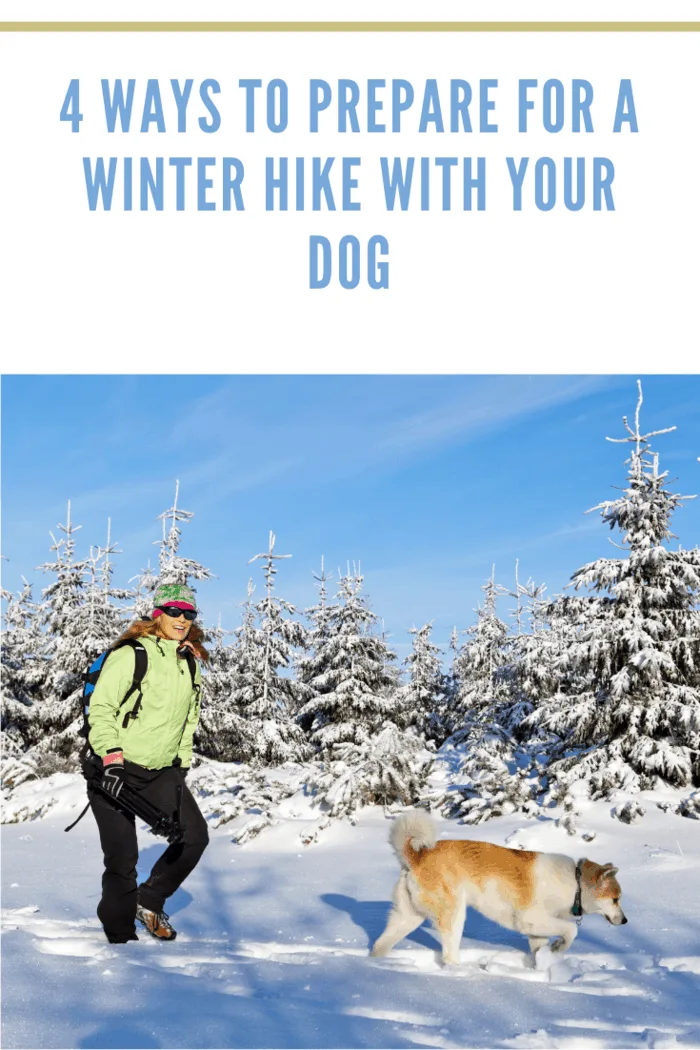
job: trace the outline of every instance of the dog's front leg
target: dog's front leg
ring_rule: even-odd
[[[534,961],[536,958],[537,951],[541,948],[548,946],[549,942],[549,938],[545,937],[529,937],[528,941],[530,952]]]
[[[577,935],[578,927],[576,923],[570,921],[562,934],[556,937],[552,942],[550,947],[553,952],[557,952],[566,950],[570,948]]]
[[[574,922],[570,922],[550,916],[535,915],[529,914],[520,917],[516,928],[528,937],[529,946],[534,959],[538,950],[549,944],[550,937],[554,937],[551,947],[553,951],[562,951],[569,947],[575,938],[577,931],[577,926]]]

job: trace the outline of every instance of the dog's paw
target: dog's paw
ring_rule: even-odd
[[[553,952],[558,952],[563,950],[567,947],[567,943],[564,937],[559,936],[559,937],[554,938],[550,944],[550,950]]]
[[[551,946],[543,946],[538,949],[534,955],[532,962],[532,968],[537,971],[545,971],[549,970],[553,962],[552,955],[553,950]]]
[[[372,948],[370,952],[370,957],[376,958],[380,958],[388,956],[388,949],[382,947],[375,944]]]

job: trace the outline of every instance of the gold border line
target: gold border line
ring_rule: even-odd
[[[419,33],[514,33],[542,32],[547,33],[639,33],[654,32],[671,33],[700,32],[700,21],[659,21],[651,22],[589,21],[497,22],[431,21],[427,22],[373,21],[330,21],[288,22],[276,21],[262,22],[200,21],[196,22],[104,21],[55,22],[43,21],[0,21],[0,32],[25,32],[149,33],[156,32],[177,33],[181,32],[252,33],[385,33],[390,32]]]

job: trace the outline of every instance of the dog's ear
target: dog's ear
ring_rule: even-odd
[[[616,875],[619,869],[609,862],[608,864],[602,865],[597,875],[597,881],[601,882]]]

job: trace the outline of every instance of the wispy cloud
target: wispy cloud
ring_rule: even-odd
[[[276,481],[295,488],[344,478],[363,472],[391,469],[418,454],[426,454],[451,444],[467,442],[559,404],[576,401],[610,382],[609,377],[534,376],[474,377],[305,377],[271,377],[266,385],[263,377],[223,378],[220,388],[194,400],[178,416],[170,431],[168,447],[180,450],[188,465],[179,473],[196,490],[207,488],[207,498],[215,501],[228,494]]]
[[[529,539],[520,544],[522,550],[533,550],[547,545],[557,540],[569,538],[574,536],[601,530],[602,526],[600,518],[596,515],[579,524],[563,526],[555,530]]]
[[[608,382],[607,377],[594,376],[584,377],[540,376],[534,377],[506,376],[502,377],[486,377],[471,390],[449,398],[427,410],[393,421],[380,443],[384,448],[399,448],[410,451],[418,447],[448,441],[455,438],[466,439],[506,426],[515,421],[553,406],[575,400],[593,392]]]

